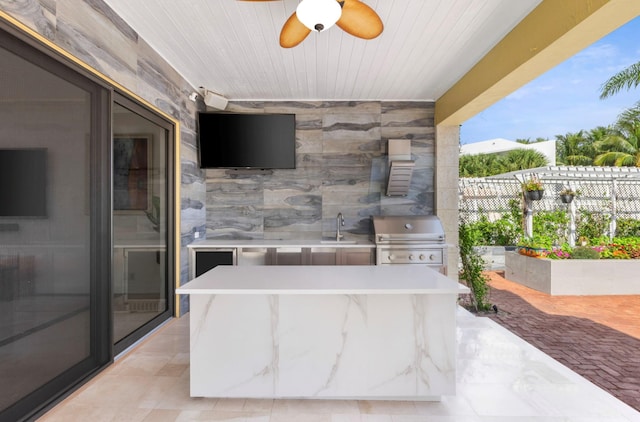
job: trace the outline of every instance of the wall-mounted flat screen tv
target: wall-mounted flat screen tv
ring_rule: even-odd
[[[201,112],[198,117],[199,147],[200,168],[259,169],[294,169],[296,165],[295,156],[296,141],[295,136],[295,114],[258,114],[236,113],[209,113]]]
[[[0,149],[0,217],[46,217],[47,150],[43,148],[25,148],[23,149]]]

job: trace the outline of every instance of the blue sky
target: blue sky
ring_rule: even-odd
[[[466,144],[495,138],[518,139],[532,139],[541,138],[554,139],[558,135],[585,130],[614,123],[620,113],[640,101],[640,88],[623,91],[605,100],[599,100],[600,88],[605,81],[619,71],[640,60],[640,18],[636,18],[620,28],[539,77],[467,121],[461,127],[461,143]]]

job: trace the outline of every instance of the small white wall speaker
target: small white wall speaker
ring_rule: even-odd
[[[225,110],[228,103],[228,100],[223,96],[210,91],[206,91],[204,98],[204,103],[209,107],[221,110]]]

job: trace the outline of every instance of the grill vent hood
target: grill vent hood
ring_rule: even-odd
[[[407,139],[389,139],[388,144],[388,150],[389,172],[386,196],[407,196],[409,189],[413,170],[415,163],[411,158],[411,140]]]

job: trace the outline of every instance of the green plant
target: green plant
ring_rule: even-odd
[[[459,274],[459,278],[464,281],[471,291],[472,302],[476,312],[489,310],[491,305],[487,302],[489,290],[487,277],[484,273],[484,262],[479,254],[474,247],[476,246],[475,241],[476,237],[474,233],[466,223],[460,221],[459,228],[459,245],[462,268]]]
[[[583,237],[589,239],[597,238],[603,235],[608,230],[610,222],[610,216],[603,214],[592,212],[581,208],[576,223],[576,232],[579,237]]]
[[[533,216],[533,233],[538,236],[547,238],[548,244],[560,244],[568,241],[567,229],[569,224],[570,217],[566,212],[559,210],[557,211],[540,211]]]
[[[546,257],[550,259],[557,260],[569,259],[571,255],[572,248],[569,244],[565,243],[558,247],[554,247],[550,253]]]
[[[602,241],[598,247],[601,251],[601,257],[605,259],[640,259],[640,239],[636,237],[616,237],[610,242],[606,241]]]
[[[570,188],[566,188],[559,192],[559,195],[563,195],[578,196],[581,194],[580,190],[574,190]]]
[[[640,220],[629,218],[618,218],[616,225],[616,236],[623,237],[633,237],[631,236],[640,237]]]
[[[600,259],[600,252],[593,248],[588,246],[576,246],[570,253],[570,259]]]
[[[543,190],[544,188],[542,182],[536,177],[531,177],[531,178],[525,181],[522,185],[524,190],[527,191],[536,191]]]
[[[542,235],[535,235],[531,237],[526,237],[522,239],[518,244],[519,247],[525,247],[529,248],[551,250],[552,248],[552,242],[551,237]]]
[[[471,232],[476,245],[496,246],[502,246],[515,245],[521,234],[520,226],[511,221],[508,215],[504,215],[499,219],[492,222],[483,214],[478,221],[471,223],[467,223],[468,228]]]

